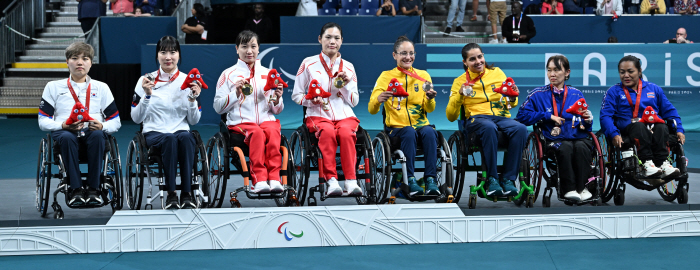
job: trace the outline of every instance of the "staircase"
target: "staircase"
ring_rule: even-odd
[[[44,88],[49,81],[69,77],[65,54],[65,49],[74,42],[86,40],[82,38],[74,38],[83,34],[80,24],[77,19],[78,2],[74,0],[60,0],[60,10],[46,9],[47,26],[36,38],[51,42],[28,41],[27,49],[8,70],[0,88],[0,115],[36,115]],[[112,10],[107,10],[109,16]]]
[[[449,0],[427,0],[424,19],[425,35],[424,43],[456,43],[460,44],[475,43],[488,43],[492,34],[490,21],[487,20],[488,14],[486,4],[486,0],[479,0],[479,6],[477,12],[477,21],[470,21],[472,14],[472,0],[467,0],[465,15],[462,27],[466,32],[455,32],[457,26],[453,24],[451,35],[446,37],[441,32],[445,30],[447,23],[447,14],[450,2]],[[507,0],[506,15],[510,15],[510,0]],[[500,24],[497,29],[500,33],[501,29]]]

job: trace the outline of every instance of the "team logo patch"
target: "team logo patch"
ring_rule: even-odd
[[[496,86],[497,85],[492,84],[491,86],[492,90],[495,90]]]
[[[647,94],[647,98],[655,98],[655,93],[652,92],[648,92]]]
[[[624,100],[626,100],[626,97],[623,93],[621,96],[620,94],[620,98]]]
[[[414,84],[414,91],[417,92],[419,91],[419,87],[418,84]]]
[[[93,97],[96,97],[97,96],[96,93],[91,93],[92,98]]]
[[[545,110],[550,113],[552,112],[552,108],[550,107]]]
[[[39,107],[42,108],[43,107],[45,102],[42,100],[40,103]]]

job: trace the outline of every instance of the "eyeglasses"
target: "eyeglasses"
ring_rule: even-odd
[[[401,55],[402,57],[411,56],[415,56],[416,53],[412,51],[410,52],[403,51],[397,54]]]

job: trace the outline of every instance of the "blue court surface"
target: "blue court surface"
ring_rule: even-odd
[[[654,238],[607,240],[545,241],[485,243],[372,246],[233,250],[178,251],[166,252],[117,253],[78,255],[48,255],[0,257],[0,269],[78,269],[82,270],[103,269],[275,269],[471,269],[479,268],[494,269],[658,269],[694,269],[700,261],[697,252],[700,248],[700,237],[673,237],[669,238]]]

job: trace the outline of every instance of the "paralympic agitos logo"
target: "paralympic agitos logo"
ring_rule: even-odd
[[[278,230],[277,230],[279,234],[283,234],[285,238],[287,241],[291,241],[293,238],[291,237],[300,238],[304,235],[302,234],[304,234],[302,230],[301,233],[297,234],[293,233],[294,232],[289,231],[289,235],[291,235],[292,236],[288,236],[287,229],[285,226],[284,231],[282,231],[282,227],[289,222],[286,221],[279,225]]]

